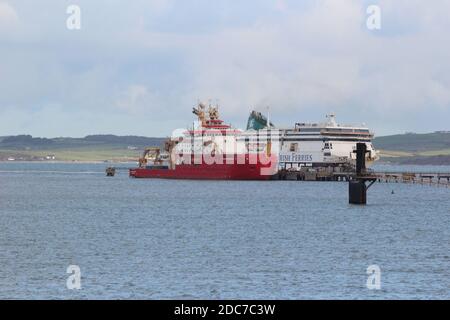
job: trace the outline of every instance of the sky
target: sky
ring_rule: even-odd
[[[174,129],[190,126],[195,119],[191,111],[199,100],[219,103],[222,118],[236,127],[244,129],[250,111],[254,109],[265,112],[269,106],[271,122],[281,126],[293,126],[295,122],[321,122],[327,113],[335,113],[339,123],[366,124],[379,136],[407,132],[430,132],[450,129],[450,0],[392,0],[245,0],[70,0],[0,0],[0,136],[23,134],[45,137],[80,137],[90,134],[168,136]],[[377,4],[381,11],[381,29],[371,30],[367,27],[367,6]],[[81,9],[80,30],[67,29],[67,8],[75,4]]]

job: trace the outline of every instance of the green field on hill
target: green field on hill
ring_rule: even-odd
[[[162,146],[164,138],[152,138],[133,136],[128,136],[122,137],[110,135],[96,135],[83,138],[57,138],[51,139],[39,138],[35,138],[28,136],[0,137],[0,160],[4,161],[10,159],[26,161],[52,160],[61,161],[136,161],[146,147],[153,146]]]
[[[138,159],[142,152],[137,150],[130,150],[122,148],[108,148],[96,149],[79,147],[75,149],[52,149],[37,151],[39,150],[0,150],[0,160],[4,160],[10,158],[17,160],[29,161],[38,160],[75,161],[133,161]],[[49,159],[45,158],[49,157]]]
[[[374,139],[373,143],[376,149],[380,151],[381,160],[386,161],[405,164],[425,164],[446,165],[450,165],[450,132],[434,132],[436,133],[420,134],[410,133],[406,134],[378,137]]]

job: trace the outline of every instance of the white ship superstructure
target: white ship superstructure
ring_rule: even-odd
[[[267,140],[259,137],[265,130],[249,132],[234,128],[229,125],[225,124],[219,118],[218,106],[209,105],[209,107],[202,103],[200,103],[192,112],[198,116],[198,123],[194,123],[192,128],[175,132],[173,139],[175,142],[175,154],[182,155],[206,155],[229,156],[251,154],[255,154],[266,151],[267,144]],[[179,157],[178,161],[183,161],[182,157]]]

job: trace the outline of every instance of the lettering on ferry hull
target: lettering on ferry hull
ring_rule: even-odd
[[[312,162],[313,160],[313,156],[310,154],[280,154],[280,162]]]

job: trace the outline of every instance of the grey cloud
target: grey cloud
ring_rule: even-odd
[[[30,0],[0,1],[0,17],[10,17],[0,20],[0,92],[0,134],[27,132],[39,135],[64,135],[69,132],[79,135],[103,132],[155,135],[174,129],[165,125],[184,126],[191,122],[190,107],[199,99],[220,98],[223,114],[235,123],[244,124],[247,113],[252,107],[263,109],[270,104],[273,121],[286,124],[295,120],[319,120],[325,112],[335,111],[346,122],[366,122],[380,133],[445,129],[444,117],[450,117],[450,47],[447,42],[450,23],[446,17],[450,4],[443,0],[427,3],[420,1],[376,1],[382,8],[382,31],[372,32],[365,28],[365,3],[354,0],[327,0],[302,2],[301,7],[297,1],[255,1],[242,4],[248,11],[220,0],[215,5],[197,0],[192,10],[185,2],[168,0],[104,1],[77,1],[82,9],[82,30],[73,33],[65,28],[66,7],[71,1],[40,1],[38,6]],[[68,126],[63,123],[69,119],[77,119]]]

